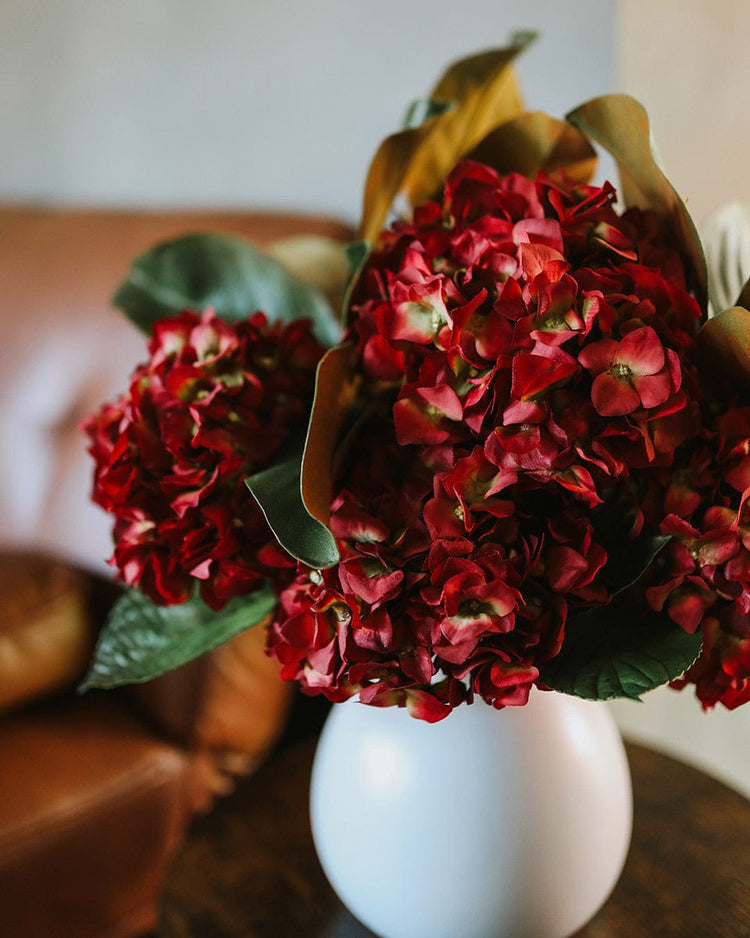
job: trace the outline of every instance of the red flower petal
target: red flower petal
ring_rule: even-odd
[[[665,350],[654,329],[646,326],[637,329],[625,335],[619,344],[615,358],[616,362],[628,367],[636,375],[654,375],[665,366]]]
[[[511,395],[518,401],[526,401],[549,390],[554,386],[561,384],[577,372],[578,368],[576,361],[568,356],[557,358],[548,357],[531,353],[520,353],[513,358]]]
[[[665,369],[658,374],[638,376],[634,374],[631,380],[633,387],[636,391],[644,408],[654,408],[668,400],[674,390],[671,377]]]
[[[615,360],[619,344],[613,339],[607,338],[585,346],[579,351],[578,359],[581,365],[594,375],[598,375],[609,370]]]
[[[601,373],[595,378],[591,390],[592,401],[597,412],[603,416],[617,416],[629,414],[641,407],[641,397],[629,381],[617,378],[608,373]]]

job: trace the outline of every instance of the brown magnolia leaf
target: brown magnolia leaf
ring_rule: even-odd
[[[380,146],[369,168],[365,186],[361,238],[372,242],[384,226],[392,203],[399,194],[405,193],[414,205],[434,196],[454,165],[485,137],[494,128],[522,110],[521,96],[511,65],[514,58],[529,45],[530,39],[526,34],[507,48],[487,51],[461,60],[449,67],[429,96],[433,100],[453,103],[453,107],[429,119],[419,126],[401,131],[386,138]]]
[[[404,179],[403,188],[413,204],[418,204],[434,195],[454,165],[472,149],[494,128],[522,111],[523,107],[522,97],[511,64],[518,54],[528,46],[528,40],[522,40],[519,44],[482,53],[457,62],[448,69],[429,96],[438,101],[456,101],[455,106],[434,121],[429,138],[416,152]]]
[[[566,119],[593,140],[609,151],[616,160],[620,174],[620,190],[626,206],[653,210],[664,222],[688,259],[693,271],[693,288],[702,307],[706,307],[706,266],[701,243],[693,222],[684,204],[658,165],[651,147],[649,121],[645,109],[630,96],[614,93],[591,100],[567,115]]]
[[[332,468],[335,450],[340,434],[353,407],[361,379],[355,372],[356,348],[350,344],[336,346],[328,350],[318,365],[313,403],[302,462],[301,475],[301,492],[304,505],[310,515],[326,526],[330,520],[330,505],[332,490]]]
[[[350,274],[345,245],[340,241],[326,236],[305,234],[292,236],[274,241],[267,247],[267,254],[281,264],[295,278],[314,287],[323,294],[335,312],[340,309]]]
[[[549,174],[564,170],[567,176],[575,182],[586,183],[590,181],[596,168],[597,158],[596,152],[586,137],[571,124],[553,118],[542,112],[523,112],[489,133],[468,156],[493,167],[502,175],[515,171],[532,178],[540,171]]]
[[[439,101],[464,101],[478,85],[485,82],[494,72],[499,64],[509,63],[518,53],[523,51],[536,41],[538,35],[534,30],[514,32],[511,36],[507,46],[476,53],[452,63],[444,72],[432,90],[430,98]]]
[[[723,311],[709,319],[700,329],[697,339],[701,365],[723,384],[729,382],[732,390],[736,390],[738,385],[750,389],[750,310],[740,306],[736,306]]]
[[[435,116],[419,126],[398,132],[386,138],[380,145],[370,165],[365,184],[360,238],[364,241],[373,242],[385,225],[390,208],[395,198],[402,189],[405,175],[412,160],[420,145],[429,138],[433,124],[441,118]]]

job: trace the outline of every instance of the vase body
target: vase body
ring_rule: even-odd
[[[586,923],[602,905],[618,880],[631,841],[632,801],[629,768],[619,732],[606,706],[554,693],[533,691],[527,706],[497,711],[480,701],[455,709],[447,719],[432,725],[411,718],[404,709],[367,707],[354,700],[334,707],[324,727],[316,753],[311,784],[311,819],[316,849],[326,875],[345,907],[382,938],[566,938]]]

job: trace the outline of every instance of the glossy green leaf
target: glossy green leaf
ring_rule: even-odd
[[[132,262],[126,279],[114,294],[113,301],[141,330],[148,334],[154,321],[189,309],[200,311],[211,306],[219,317],[227,321],[240,320],[257,311],[262,311],[272,320],[288,321],[302,317],[312,319],[320,342],[330,345],[340,340],[340,328],[335,315],[320,291],[292,276],[283,265],[258,251],[244,238],[226,234],[198,233],[161,243],[138,257]]]
[[[554,690],[593,700],[620,698],[639,699],[642,694],[678,677],[695,661],[701,650],[701,635],[687,633],[664,615],[648,610],[636,612],[608,605],[571,616],[566,624],[565,639],[561,653],[540,667],[540,679]]]
[[[271,529],[281,546],[296,559],[314,569],[324,569],[338,563],[339,555],[335,540],[329,529],[309,513],[302,499],[301,488],[301,453],[271,467],[246,478],[246,485],[259,504]]]
[[[122,595],[112,608],[99,639],[90,670],[80,689],[109,688],[125,684],[145,682],[187,663],[250,627],[258,624],[269,616],[277,604],[277,599],[269,586],[250,595],[233,599],[219,612],[212,611],[198,596],[179,605],[158,606],[136,589],[130,589]]]
[[[605,148],[615,158],[620,175],[620,190],[626,206],[653,210],[661,218],[681,248],[692,268],[694,281],[692,285],[704,309],[706,302],[706,266],[701,243],[693,222],[683,202],[670,183],[660,167],[652,149],[649,120],[645,109],[630,96],[614,93],[591,100],[567,115],[566,119],[593,140]]]
[[[665,535],[656,535],[652,537],[642,537],[631,543],[627,542],[618,544],[619,549],[607,549],[609,561],[605,572],[609,573],[611,592],[613,598],[624,592],[630,587],[637,583],[656,558],[671,540],[671,536]],[[611,565],[612,571],[608,572]]]
[[[608,560],[600,575],[609,595],[614,597],[622,593],[640,580],[654,561],[671,540],[669,535],[654,535],[643,533],[633,539],[623,537],[623,531],[632,529],[635,519],[635,510],[633,505],[624,505],[615,499],[610,499],[593,512],[592,519],[596,532],[596,539],[606,551]]]

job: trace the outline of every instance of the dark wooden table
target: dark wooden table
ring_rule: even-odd
[[[311,764],[315,746],[315,720],[308,717],[306,729],[291,734],[271,760],[208,815],[194,822],[189,838],[173,862],[164,892],[159,938],[369,938],[373,935],[344,909],[329,886],[316,859],[309,826],[307,799]],[[750,802],[704,774],[677,761],[637,745],[628,745],[634,789],[635,813],[632,847],[621,880],[603,910],[574,938],[750,938]]]

